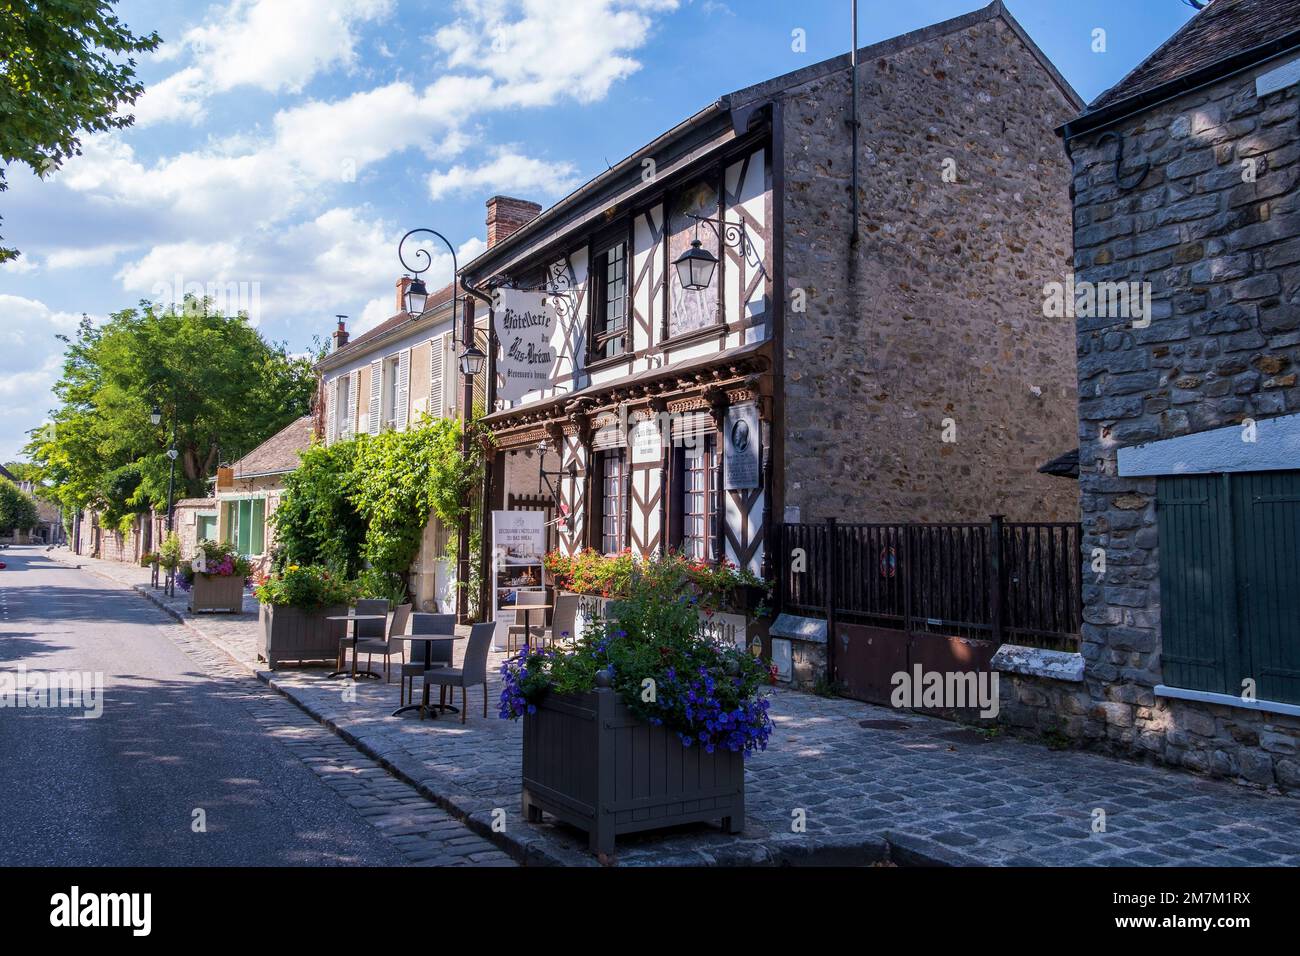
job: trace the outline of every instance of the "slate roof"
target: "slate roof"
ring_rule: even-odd
[[[6,478],[17,485],[17,479],[0,463],[0,477]]]
[[[1039,467],[1039,473],[1058,477],[1078,479],[1079,475],[1079,458],[1080,452],[1077,448],[1064,453]]]
[[[1296,0],[1213,0],[1117,84],[1102,94],[1089,105],[1089,113],[1111,106],[1220,64],[1300,30],[1300,2]]]
[[[314,416],[308,415],[296,420],[231,465],[236,479],[268,474],[286,473],[295,470],[299,463],[299,453],[310,447],[313,431]]]

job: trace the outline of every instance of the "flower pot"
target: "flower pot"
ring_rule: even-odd
[[[526,820],[539,822],[543,811],[588,832],[591,852],[613,854],[617,835],[695,822],[720,821],[726,833],[740,833],[744,824],[744,760],[742,754],[719,748],[711,754],[698,747],[684,747],[675,732],[643,722],[632,714],[612,689],[600,688],[580,695],[545,694],[532,714],[524,714],[522,807]]]
[[[326,621],[327,616],[347,614],[346,606],[306,609],[293,607],[261,604],[259,614],[261,627],[258,657],[266,662],[272,671],[283,662],[334,661],[338,658],[340,642],[347,634],[347,621]]]
[[[190,595],[190,612],[197,613],[215,611],[242,612],[243,606],[244,579],[241,575],[220,576],[195,572]]]

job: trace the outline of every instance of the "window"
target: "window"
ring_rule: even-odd
[[[223,509],[225,513],[225,531],[223,537],[224,542],[235,546],[239,553],[245,556],[261,556],[265,549],[265,499],[260,498],[246,499],[223,502]]]
[[[678,547],[684,555],[695,560],[716,561],[716,544],[714,530],[714,521],[716,514],[715,500],[720,478],[714,436],[697,436],[694,447],[678,447],[676,457],[677,466],[676,485],[678,492]]]
[[[201,514],[196,517],[196,540],[202,540],[215,541],[217,537],[217,527],[218,519],[216,515],[211,515]]]
[[[1294,623],[1300,616],[1300,590],[1294,585],[1300,570],[1300,470],[1161,477],[1157,485],[1162,645],[1161,666],[1165,685],[1238,697],[1253,680],[1257,699],[1300,704],[1300,644]]]
[[[593,291],[593,326],[590,356],[597,359],[616,356],[625,352],[627,333],[627,281],[626,242],[619,242],[600,251],[595,255],[592,273]]]
[[[351,422],[354,410],[350,406],[350,376],[340,376],[336,381],[337,391],[337,404],[336,427],[339,435],[347,435],[351,433]]]
[[[623,449],[600,452],[600,489],[601,551],[607,554],[622,551],[625,545],[624,531],[627,508],[625,454]]]
[[[383,421],[386,428],[397,428],[397,414],[399,403],[399,360],[397,356],[384,360],[383,367]]]

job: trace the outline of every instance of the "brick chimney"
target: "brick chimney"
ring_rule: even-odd
[[[410,276],[403,276],[397,279],[396,284],[396,311],[400,313],[406,310],[405,295],[413,280]]]
[[[539,215],[542,206],[533,202],[499,195],[487,200],[487,245],[489,249],[505,239]]]
[[[333,343],[333,350],[337,351],[347,344],[349,340],[349,334],[345,326],[345,322],[346,316],[339,316],[336,330],[332,333]]]

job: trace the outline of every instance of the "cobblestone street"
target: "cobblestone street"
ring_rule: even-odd
[[[732,838],[707,825],[619,840],[618,862],[627,865],[877,861],[1010,865],[1256,865],[1300,863],[1300,802],[1181,772],[1000,736],[988,736],[930,717],[777,689],[770,709],[776,726],[768,749],[747,764],[747,817],[744,835]],[[519,816],[521,725],[496,717],[498,655],[494,655],[488,719],[483,720],[481,691],[471,690],[467,725],[452,714],[433,721],[389,716],[399,700],[397,683],[361,682],[354,702],[344,701],[343,682],[325,680],[322,668],[268,672],[255,662],[257,619],[251,597],[242,616],[188,615],[180,592],[164,602],[192,628],[339,734],[322,759],[360,748],[523,862],[593,865],[583,833],[559,825],[526,825]],[[62,553],[58,557],[148,591],[146,570]],[[398,823],[403,836],[417,837],[429,814]],[[505,832],[491,833],[494,811],[505,811]],[[373,796],[358,789],[348,795],[362,806]],[[806,819],[806,832],[794,832],[799,818]],[[419,855],[413,839],[403,851]]]

